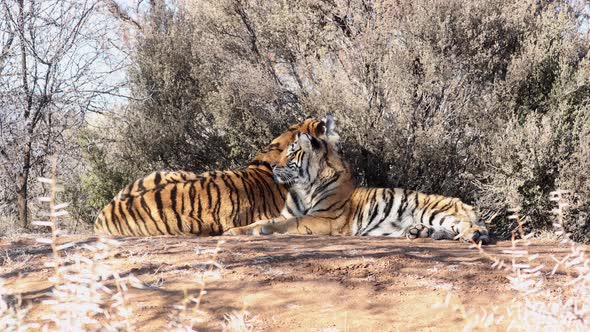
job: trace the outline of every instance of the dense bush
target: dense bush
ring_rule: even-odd
[[[184,8],[179,12],[174,12],[161,3],[148,17],[150,26],[138,41],[130,73],[132,93],[139,98],[131,102],[122,116],[124,124],[121,128],[122,144],[119,148],[136,167],[147,171],[160,168],[200,170],[241,165],[291,122],[296,121],[289,110],[291,93],[275,82],[257,55],[248,49],[250,43],[237,44],[230,38],[220,38],[212,32],[213,27],[204,20],[213,18],[195,18]]]

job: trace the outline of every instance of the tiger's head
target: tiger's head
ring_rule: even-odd
[[[478,221],[474,223],[462,222],[457,227],[459,230],[455,236],[464,240],[468,242],[472,241],[476,243],[480,242],[485,245],[490,244],[492,241],[486,226]]]
[[[281,212],[285,216],[296,216],[311,215],[332,218],[334,214],[343,215],[342,210],[348,209],[348,201],[354,189],[354,184],[351,171],[346,162],[341,158],[337,145],[338,141],[336,138],[328,139],[317,138],[307,133],[298,133],[293,143],[283,152],[279,161],[273,168],[273,174],[275,182],[289,186],[289,194],[286,200],[285,209]]]
[[[452,231],[452,238],[461,239],[468,242],[481,242],[484,244],[488,244],[492,243],[486,223],[479,215],[478,211],[472,206],[461,202],[461,210],[457,214],[455,219],[451,218],[452,223],[454,224],[449,227]]]
[[[330,141],[336,141],[340,138],[334,129],[334,120],[332,115],[328,114],[326,117],[320,120],[315,118],[309,118],[299,123],[292,125],[284,132],[273,140],[261,153],[256,156],[252,162],[254,164],[267,163],[271,165],[275,165],[281,156],[281,154],[295,139],[298,133],[307,133],[314,137]]]
[[[320,178],[325,178],[337,174],[350,173],[348,166],[344,160],[340,157],[338,146],[339,137],[334,130],[334,119],[330,116],[325,121],[326,127],[326,133],[318,138],[306,133],[298,132],[295,139],[281,155],[279,161],[273,168],[274,179],[278,183],[290,185],[309,185],[314,183]]]
[[[290,185],[310,183],[318,176],[322,155],[325,153],[323,147],[326,143],[306,133],[298,133],[293,143],[288,146],[279,162],[273,168],[274,179],[278,183]]]

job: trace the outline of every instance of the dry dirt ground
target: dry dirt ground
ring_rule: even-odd
[[[150,287],[142,290],[131,289],[133,318],[140,331],[163,331],[166,318],[183,299],[185,290],[194,295],[200,293],[195,278],[208,268],[207,261],[211,259],[219,238],[225,241],[216,260],[221,266],[214,268],[221,278],[207,283],[201,306],[207,314],[207,321],[197,326],[197,330],[220,330],[226,313],[247,310],[250,314],[255,330],[277,331],[438,331],[462,329],[466,322],[459,313],[448,308],[433,308],[434,303],[442,302],[450,292],[465,306],[476,309],[507,305],[516,294],[508,287],[507,272],[493,269],[490,262],[468,244],[454,241],[414,240],[383,238],[292,236],[263,237],[190,238],[186,237],[122,238],[120,247],[116,249],[112,261],[122,275],[132,273]],[[48,245],[37,244],[31,236],[17,239],[0,239],[0,277],[6,280],[5,287],[14,294],[21,294],[25,301],[33,304],[31,319],[38,317],[43,310],[40,302],[51,289],[47,279],[53,271],[42,266],[50,252]],[[542,255],[551,269],[551,255],[564,256],[569,249],[547,241],[536,241],[528,250]],[[485,248],[491,254],[507,257],[503,250],[509,249],[511,242],[500,242]],[[563,275],[547,276],[548,284],[557,283]],[[76,241],[90,243],[95,238],[77,236]]]

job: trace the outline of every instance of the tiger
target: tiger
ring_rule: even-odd
[[[272,218],[278,216],[283,207],[287,193],[285,185],[274,182],[271,166],[278,161],[282,152],[293,140],[299,131],[327,139],[338,134],[331,131],[332,116],[328,115],[322,120],[311,118],[291,126],[283,133],[272,141],[262,152],[255,156],[248,166],[242,170],[213,171],[200,174],[183,171],[168,171],[156,172],[135,181],[124,188],[104,207],[95,220],[94,227],[95,233],[122,236],[189,235],[204,236],[219,235],[231,227],[247,225],[257,220]]]
[[[490,241],[485,223],[480,222],[472,206],[464,203],[458,198],[427,194],[399,188],[355,188],[352,173],[347,163],[341,158],[337,144],[313,137],[305,133],[299,133],[293,143],[284,151],[280,160],[273,169],[275,182],[289,186],[288,196],[280,217],[259,221],[244,227],[231,228],[225,235],[286,233],[295,234],[340,235],[407,237],[411,239],[422,237],[430,237],[436,240],[461,238],[467,241],[480,241],[485,244]]]

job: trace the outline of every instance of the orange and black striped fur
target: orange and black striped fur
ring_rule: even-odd
[[[458,237],[469,240],[488,242],[488,233],[484,223],[480,222],[472,206],[463,203],[459,199],[437,195],[429,195],[413,191],[396,188],[354,188],[353,180],[348,167],[339,154],[336,145],[331,142],[300,133],[294,143],[284,152],[281,160],[273,170],[276,182],[290,184],[289,194],[281,217],[259,221],[250,225],[229,230],[227,235],[284,233],[295,234],[342,235],[410,237],[431,237],[435,239],[452,239]]]
[[[325,134],[325,122],[313,119],[308,119],[303,122],[292,126],[255,157],[246,169],[231,171],[216,171],[199,174],[188,172],[156,172],[137,180],[119,192],[109,204],[105,206],[95,221],[95,232],[125,236],[175,235],[190,234],[202,236],[222,234],[226,230],[232,227],[247,225],[257,220],[278,217],[284,204],[287,191],[286,187],[273,181],[271,166],[277,162],[282,152],[294,139],[297,132],[304,132],[319,137]]]

